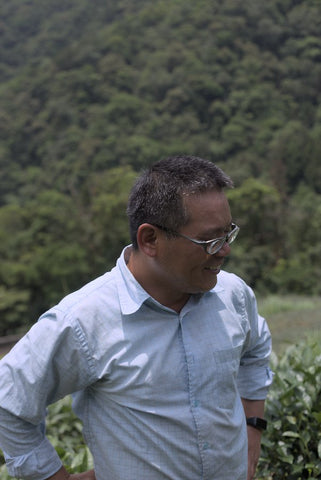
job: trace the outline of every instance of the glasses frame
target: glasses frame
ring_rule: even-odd
[[[197,245],[201,246],[207,254],[212,255],[216,254],[224,245],[226,243],[231,244],[236,238],[240,229],[235,223],[231,223],[231,231],[225,235],[221,237],[214,239],[206,241],[202,241],[194,239],[188,236],[159,225],[153,225],[162,230],[175,236],[181,237],[186,239],[192,242]]]

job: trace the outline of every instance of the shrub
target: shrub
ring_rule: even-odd
[[[258,477],[264,479],[286,479],[290,480],[321,479],[321,345],[311,339],[288,348],[279,361],[274,357],[272,362],[275,373],[274,381],[266,405],[266,417],[270,420],[267,432],[262,439],[262,453],[258,469]]]

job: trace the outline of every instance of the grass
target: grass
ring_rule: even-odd
[[[258,307],[260,312],[267,320],[271,331],[273,342],[273,349],[277,355],[282,354],[287,346],[298,343],[308,337],[313,337],[321,342],[321,297],[313,297],[293,295],[280,296],[278,295],[269,295],[268,297],[258,297]]]

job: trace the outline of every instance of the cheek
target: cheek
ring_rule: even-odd
[[[206,261],[206,253],[201,249],[194,245],[184,245],[180,248],[177,247],[173,248],[168,248],[163,253],[161,261],[164,267],[167,271],[169,275],[173,275],[176,277],[184,277],[190,281],[191,277],[198,275],[199,276],[204,268],[204,264]]]
[[[204,260],[203,256],[192,254],[194,255],[189,255],[184,258],[184,262],[181,263],[181,271],[183,272],[190,277],[199,277],[204,271]]]

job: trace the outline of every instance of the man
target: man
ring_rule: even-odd
[[[253,478],[260,450],[265,398],[271,381],[268,359],[271,349],[269,329],[257,312],[255,298],[251,290],[240,278],[220,270],[239,228],[233,223],[224,188],[233,186],[230,178],[211,162],[195,157],[182,156],[163,160],[155,164],[138,179],[130,195],[128,207],[132,245],[125,248],[114,269],[64,299],[55,307],[49,310],[2,362],[0,369],[0,411],[1,427],[0,442],[11,474],[27,479],[140,480],[249,480]],[[74,394],[74,410],[84,423],[84,436],[94,457],[95,470],[77,475],[68,475],[43,432],[46,405],[70,393]]]

